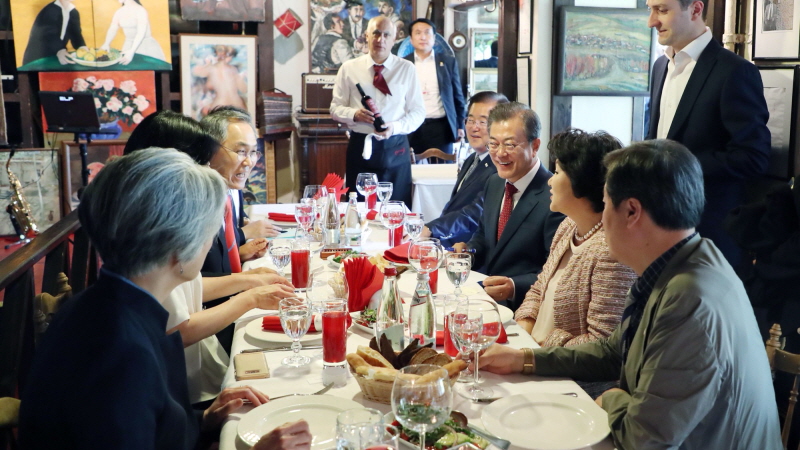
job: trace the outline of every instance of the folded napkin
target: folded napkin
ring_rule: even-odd
[[[349,290],[348,307],[350,312],[361,311],[368,306],[370,299],[377,291],[381,289],[384,277],[381,271],[369,261],[367,257],[364,256],[360,257],[352,258],[344,260],[344,271]]]
[[[322,182],[321,184],[325,186],[330,191],[334,191],[335,198],[340,199],[342,195],[346,194],[350,188],[344,188],[344,179],[336,174],[334,173],[329,173]]]
[[[377,210],[369,210],[366,216],[368,220],[374,220],[377,218],[378,212]]]
[[[508,338],[505,329],[497,322],[492,323],[488,323],[484,325],[484,330],[488,327],[493,327],[500,326],[500,334],[497,339],[496,343],[502,344],[508,342]],[[439,329],[436,333],[436,346],[444,346],[444,331]]]
[[[384,252],[384,258],[392,262],[404,264],[408,264],[408,253],[411,242],[409,241],[393,248],[389,249]]]
[[[287,214],[281,213],[271,212],[267,215],[270,220],[281,222],[296,222],[296,217],[292,214]]]
[[[262,330],[267,331],[284,332],[279,316],[266,316],[262,318]],[[308,332],[315,332],[321,329],[321,317],[314,315],[312,318]],[[348,314],[347,319],[347,323],[346,327],[349,327],[352,321],[351,317]]]

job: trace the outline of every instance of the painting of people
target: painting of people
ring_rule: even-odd
[[[12,18],[15,31],[14,41],[18,71],[80,71],[99,68],[122,71],[141,70],[171,70],[168,3],[160,0],[11,0]],[[31,30],[26,33],[19,30]]]
[[[181,16],[186,20],[226,21],[239,22],[247,21],[254,22],[264,22],[265,18],[265,0],[180,0]]]

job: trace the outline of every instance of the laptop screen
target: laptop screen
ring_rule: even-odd
[[[93,95],[88,92],[75,92],[41,91],[40,96],[41,105],[47,122],[47,132],[96,133],[101,130]]]

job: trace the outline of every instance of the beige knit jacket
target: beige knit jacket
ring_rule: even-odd
[[[599,229],[593,238],[582,244],[585,248],[578,254],[573,254],[565,268],[554,298],[554,328],[541,346],[573,346],[609,336],[621,320],[627,293],[637,276],[630,268],[617,262],[610,256],[603,229]],[[537,280],[529,290],[522,304],[516,312],[515,319],[531,318],[536,319],[548,284],[569,246],[577,226],[571,218],[565,218],[557,230],[552,242],[549,256]]]

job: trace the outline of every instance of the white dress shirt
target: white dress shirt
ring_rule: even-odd
[[[362,25],[362,21],[360,20],[356,22],[354,22],[350,16],[348,16],[348,20],[350,25],[351,36],[354,40],[361,36],[364,30],[361,29]]]
[[[426,112],[426,118],[434,119],[444,117],[446,113],[441,99],[434,51],[431,51],[430,55],[426,58],[422,58],[414,51],[414,63],[417,75],[422,91],[422,95]]]
[[[659,108],[660,114],[656,137],[662,139],[667,137],[670,128],[682,96],[696,64],[697,60],[712,38],[711,30],[707,27],[705,32],[676,54],[671,46],[666,49],[665,55],[669,60],[667,73],[662,90]]]
[[[71,2],[66,9],[58,0],[53,3],[60,8],[62,13],[62,24],[61,28],[60,39],[63,40],[65,36],[67,30],[69,19],[70,14],[72,10],[76,8]]]
[[[519,200],[525,191],[532,181],[538,171],[541,163],[537,156],[536,161],[532,169],[517,181],[513,183],[506,181],[506,183],[510,183],[516,187],[518,191],[513,195],[513,207],[515,208]],[[503,197],[503,202],[505,199],[505,194]]]

